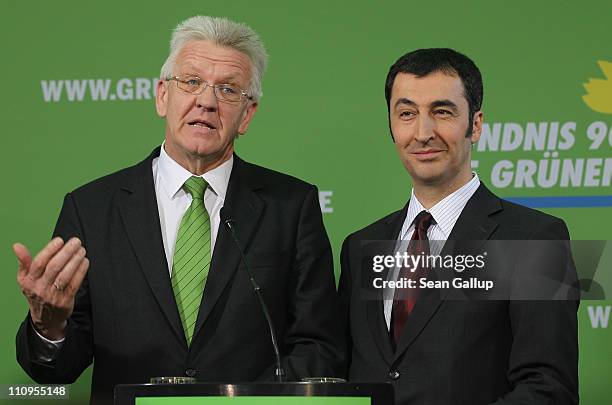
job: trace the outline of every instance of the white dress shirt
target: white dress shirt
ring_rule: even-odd
[[[158,157],[152,160],[152,171],[159,214],[163,244],[169,273],[172,274],[173,254],[179,226],[183,215],[192,202],[191,194],[182,188],[186,180],[194,175],[175,161],[165,152],[163,143]],[[223,206],[234,161],[233,154],[228,160],[217,167],[201,175],[208,184],[204,194],[204,203],[210,218],[211,230],[211,252],[213,252],[220,223],[220,211]],[[51,341],[33,329],[41,339],[36,342],[36,350],[39,360],[48,362],[53,360],[64,340]]]
[[[435,222],[430,226],[427,232],[427,236],[430,241],[430,254],[437,255],[441,252],[444,242],[448,239],[455,224],[468,201],[476,191],[480,185],[479,177],[474,173],[472,179],[459,189],[449,195],[436,204],[427,211],[431,214]],[[414,193],[413,188],[406,216],[397,241],[396,252],[405,252],[407,248],[415,228],[413,222],[416,217],[421,211],[426,210],[418,200]],[[386,288],[383,293],[384,305],[384,314],[387,327],[390,331],[390,327],[393,299],[395,290],[391,288]],[[400,268],[397,267],[388,273],[387,280],[392,281],[397,280]]]
[[[163,144],[159,156],[153,160],[152,167],[163,242],[169,272],[172,273],[173,254],[179,226],[183,215],[192,202],[192,196],[182,187],[186,180],[194,175],[171,158],[165,151]],[[213,252],[220,223],[220,211],[223,206],[232,169],[234,160],[232,155],[229,160],[217,167],[201,175],[208,184],[204,194],[204,203],[210,218],[211,230],[211,252]]]

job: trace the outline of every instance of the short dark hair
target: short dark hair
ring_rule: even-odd
[[[386,78],[385,89],[385,95],[389,114],[390,112],[390,100],[392,87],[395,79],[398,73],[407,73],[412,74],[418,77],[423,77],[434,72],[441,72],[450,75],[459,77],[463,84],[464,88],[464,95],[468,103],[469,109],[469,125],[468,130],[471,134],[471,125],[474,114],[481,109],[483,97],[483,86],[482,77],[480,71],[473,61],[466,56],[452,49],[446,48],[432,48],[430,49],[419,49],[408,53],[399,58],[391,67]]]

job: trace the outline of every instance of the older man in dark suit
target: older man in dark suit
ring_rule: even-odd
[[[286,380],[312,376],[333,376],[341,373],[343,360],[330,245],[322,221],[316,187],[289,176],[247,163],[234,154],[234,138],[246,132],[257,108],[267,56],[259,37],[250,28],[226,19],[196,16],[183,22],[174,30],[169,56],[161,71],[156,100],[157,113],[166,120],[165,142],[141,163],[97,180],[67,194],[52,240],[34,259],[21,243],[13,246],[19,261],[18,280],[31,308],[16,337],[19,363],[33,379],[42,383],[71,383],[94,361],[91,403],[111,403],[114,385],[121,383],[144,383],[154,376],[189,376],[201,381],[241,382],[274,378],[274,355],[266,322],[240,257],[240,251],[226,223],[230,221],[264,297],[278,333]]]
[[[395,387],[396,403],[405,405],[488,404],[572,404],[578,403],[576,299],[552,301],[457,299],[454,291],[443,290],[443,284],[436,284],[429,290],[419,283],[420,288],[404,291],[391,282],[401,281],[404,268],[382,273],[387,289],[368,289],[373,278],[366,248],[372,240],[409,241],[406,252],[413,255],[435,253],[434,241],[446,242],[441,252],[454,252],[448,245],[465,241],[510,240],[569,240],[568,230],[562,220],[500,199],[490,192],[471,169],[471,148],[481,135],[483,116],[481,109],[483,90],[480,71],[468,57],[449,49],[422,49],[404,55],[390,68],[385,87],[391,133],[400,157],[413,182],[412,196],[404,208],[350,235],[344,242],[341,259],[342,271],[339,289],[348,327],[349,355],[349,379],[355,381],[388,381]],[[424,271],[426,266],[413,266],[416,271]],[[437,273],[438,281],[445,275]]]

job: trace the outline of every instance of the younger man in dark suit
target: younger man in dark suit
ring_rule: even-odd
[[[341,254],[342,272],[339,289],[348,327],[349,345],[349,379],[353,381],[389,381],[395,386],[396,403],[405,405],[492,404],[573,404],[578,402],[576,301],[537,302],[521,300],[445,300],[445,292],[433,297],[423,290],[401,295],[394,287],[376,291],[372,300],[363,289],[371,280],[372,266],[364,265],[364,246],[371,240],[410,240],[408,252],[417,244],[433,255],[434,243],[429,251],[429,241],[528,240],[569,240],[568,230],[562,220],[500,199],[490,192],[471,170],[471,148],[481,135],[483,116],[481,109],[483,90],[481,75],[474,63],[467,57],[450,49],[421,49],[402,56],[389,70],[385,88],[391,134],[400,157],[413,182],[412,196],[404,208],[352,234],[345,240]],[[387,272],[385,281],[397,281],[403,270]],[[428,298],[419,300],[419,293]]]

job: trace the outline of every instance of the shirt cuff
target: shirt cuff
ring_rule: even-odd
[[[40,334],[36,329],[34,325],[30,319],[31,326],[36,335],[31,340],[33,352],[35,359],[41,362],[50,362],[54,361],[63,345],[65,338],[57,340],[50,340]]]

